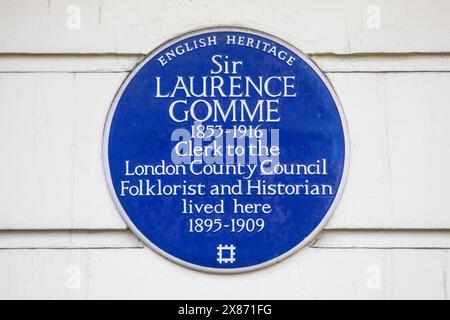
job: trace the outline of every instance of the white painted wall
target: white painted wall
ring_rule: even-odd
[[[203,1],[35,0],[0,1],[0,298],[428,298],[446,299],[450,293],[450,185],[450,18],[450,1],[446,0],[249,1]],[[166,40],[192,29],[218,25],[237,25],[259,29],[287,40],[309,55],[326,72],[342,103],[348,122],[351,144],[351,163],[346,189],[337,211],[316,242],[277,265],[251,273],[225,276],[200,273],[173,264],[142,245],[127,229],[111,201],[104,181],[101,159],[101,140],[104,121],[113,96],[127,74],[144,55]],[[381,14],[381,27],[373,29],[374,8],[370,5],[377,5]],[[80,8],[81,29],[73,28],[75,8]]]

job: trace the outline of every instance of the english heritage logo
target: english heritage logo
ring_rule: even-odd
[[[115,98],[108,116],[104,137],[104,154],[105,170],[112,197],[127,224],[146,244],[169,259],[189,267],[211,272],[239,272],[259,268],[280,260],[306,244],[316,236],[331,214],[342,191],[348,163],[347,131],[341,107],[330,85],[322,73],[305,55],[281,40],[253,30],[234,28],[221,28],[198,31],[178,38],[152,52],[127,78]]]

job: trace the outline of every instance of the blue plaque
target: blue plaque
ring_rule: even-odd
[[[179,37],[159,47],[141,62],[124,82],[114,100],[107,119],[104,136],[103,153],[106,176],[113,200],[129,227],[146,244],[165,257],[188,267],[211,272],[238,272],[256,269],[278,261],[310,242],[318,233],[331,215],[342,192],[348,164],[348,146],[345,120],[337,97],[328,81],[311,60],[287,43],[272,36],[252,30],[237,28],[219,28],[202,30]]]

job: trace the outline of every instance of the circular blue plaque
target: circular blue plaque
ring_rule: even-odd
[[[200,270],[214,272],[238,272],[256,269],[278,261],[311,241],[328,220],[342,192],[348,164],[348,146],[345,120],[336,95],[325,77],[309,58],[287,43],[267,34],[243,28],[221,28],[202,30],[179,37],[159,47],[139,64],[122,85],[114,100],[106,122],[103,146],[104,166],[109,187],[115,204],[132,231],[146,244],[164,256],[183,265]]]

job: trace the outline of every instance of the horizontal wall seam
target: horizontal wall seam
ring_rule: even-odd
[[[130,72],[139,62],[145,58],[146,54],[82,54],[73,53],[67,54],[0,53],[0,73],[112,73]],[[308,56],[325,72],[339,73],[364,72],[450,72],[450,53],[407,53],[403,54],[388,53],[384,54],[313,54]]]
[[[128,74],[132,71],[116,71],[112,70],[98,71],[1,71],[0,69],[0,74]],[[418,74],[423,73],[450,73],[450,70],[405,70],[385,71],[379,70],[381,71],[343,71],[338,70],[334,71],[324,71],[325,74],[391,74],[414,73]]]
[[[5,248],[0,247],[0,251],[23,251],[28,250],[32,251],[45,250],[118,250],[141,249],[145,249],[152,250],[144,246],[139,246],[117,247],[111,246],[109,247],[93,246],[91,247],[3,247]],[[336,247],[307,246],[306,249],[323,250],[386,250],[441,250],[446,251],[450,249],[450,247]]]
[[[409,51],[399,52],[395,51],[375,52],[354,52],[350,53],[328,52],[308,52],[302,51],[307,55],[312,57],[317,56],[324,57],[322,56],[341,57],[378,57],[391,56],[400,57],[423,56],[450,56],[450,51]],[[147,53],[139,52],[115,52],[109,51],[87,52],[35,52],[13,51],[4,51],[0,53],[0,58],[3,56],[76,56],[82,56],[87,57],[91,56],[96,57],[100,56],[119,57],[143,57],[147,55]]]
[[[450,230],[446,229],[394,229],[388,230],[352,229],[337,229],[333,230],[323,230],[315,241],[311,243],[309,247],[320,249],[399,249],[426,250],[450,249]],[[144,248],[144,244],[135,237],[130,230],[116,230],[111,230],[0,230],[0,250],[47,249],[53,250],[74,249],[109,249]]]

